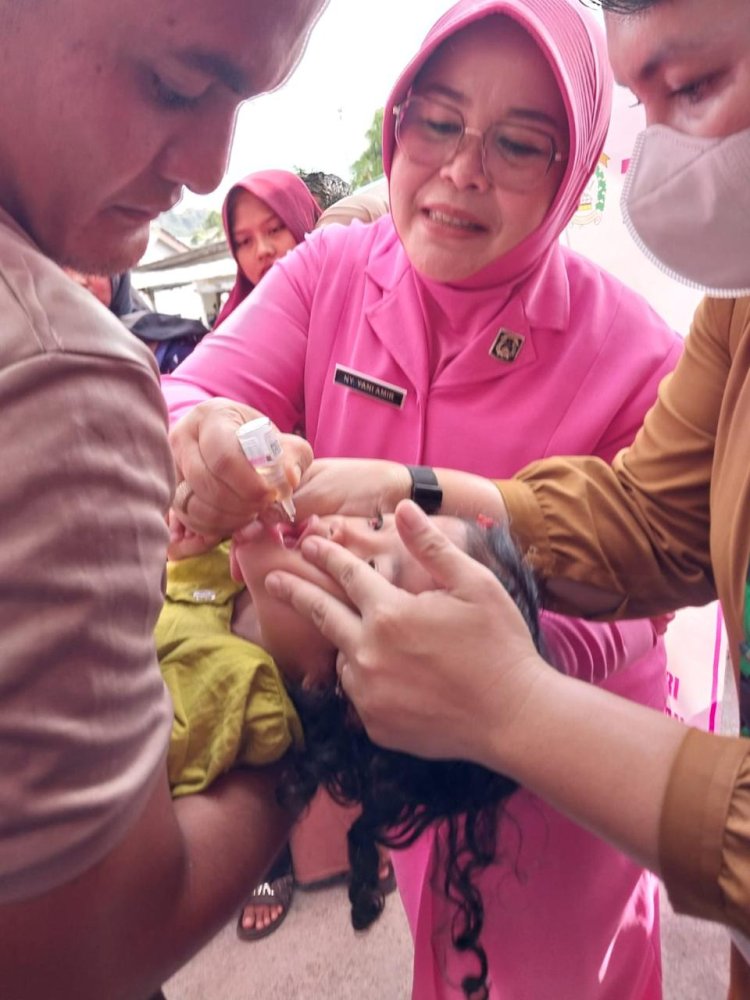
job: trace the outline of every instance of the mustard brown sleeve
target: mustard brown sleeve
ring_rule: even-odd
[[[663,879],[671,902],[676,911],[724,923],[750,935],[750,741],[740,738],[721,737],[689,729],[672,770],[662,813],[659,849]]]
[[[655,614],[687,604],[704,604],[716,596],[709,549],[711,475],[717,434],[731,361],[728,339],[731,306],[707,300],[699,310],[682,356],[673,374],[663,380],[657,402],[649,412],[632,446],[620,452],[611,465],[592,457],[546,459],[526,466],[513,480],[498,483],[509,513],[512,530],[549,586],[550,607],[566,613],[587,614],[587,591],[558,593],[553,584],[556,578],[579,582],[612,596],[603,615],[635,617]]]

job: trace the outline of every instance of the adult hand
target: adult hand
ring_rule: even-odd
[[[465,758],[511,776],[563,812],[659,873],[658,845],[662,808],[674,760],[684,739],[685,728],[658,712],[557,672],[538,656],[521,615],[493,573],[456,548],[413,503],[400,503],[395,514],[400,535],[409,550],[443,589],[411,595],[391,585],[369,566],[329,540],[312,536],[302,541],[304,555],[331,576],[347,594],[349,606],[310,583],[286,573],[270,573],[265,586],[308,618],[339,648],[340,680],[374,742],[422,756]]]
[[[386,513],[394,511],[399,501],[408,497],[411,491],[411,477],[405,465],[393,461],[370,459],[331,458],[314,460],[302,477],[294,496],[295,503],[300,520],[314,514],[345,514],[371,516],[379,512]]]
[[[178,484],[174,507],[180,521],[192,531],[208,537],[225,537],[271,507],[277,497],[245,457],[235,434],[240,425],[262,414],[253,408],[218,396],[199,404],[175,424],[170,433],[170,441],[175,461]],[[313,455],[310,445],[298,435],[281,434],[286,474],[293,489],[297,485],[303,472],[311,463]]]
[[[412,502],[400,503],[395,515],[403,543],[443,589],[412,595],[392,586],[368,565],[334,543],[316,536],[302,540],[304,557],[329,574],[347,594],[351,607],[310,583],[287,573],[270,573],[265,584],[270,592],[310,619],[339,649],[340,680],[374,742],[423,756],[467,758],[496,768],[504,740],[513,745],[514,726],[522,726],[523,709],[534,685],[552,670],[537,654],[525,623],[506,591],[490,571],[454,546]]]

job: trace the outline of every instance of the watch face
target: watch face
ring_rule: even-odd
[[[442,502],[442,490],[439,485],[436,475],[431,467],[415,466],[408,466],[413,483],[411,496],[412,500],[428,514],[436,513],[440,509]]]

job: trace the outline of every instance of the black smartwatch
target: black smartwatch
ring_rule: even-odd
[[[443,494],[434,471],[431,467],[406,465],[412,480],[411,499],[424,511],[428,514],[435,514],[441,509]]]

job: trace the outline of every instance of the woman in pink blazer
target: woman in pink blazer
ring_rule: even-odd
[[[608,458],[630,441],[681,351],[681,341],[637,294],[558,242],[601,155],[609,121],[611,81],[602,35],[579,4],[546,0],[461,0],[438,21],[391,91],[385,110],[384,162],[392,213],[369,226],[325,227],[284,258],[256,291],[163,385],[174,425],[172,440],[182,487],[179,517],[198,532],[229,535],[274,500],[243,462],[234,434],[238,423],[265,412],[285,434],[299,518],[314,513],[388,511],[414,490],[428,508],[471,515],[493,511],[494,477],[503,477],[544,455],[588,453]],[[482,879],[492,1000],[659,1000],[661,985],[656,881],[628,859],[522,789],[511,798],[501,826],[498,858]],[[399,887],[415,942],[414,998],[458,998],[463,971],[450,943],[450,909],[440,890],[440,827],[394,858]],[[604,625],[570,620],[563,627],[571,671],[634,700],[660,708],[665,698],[665,656],[657,627],[650,620]],[[302,475],[298,449],[292,431],[305,436],[317,458]]]

